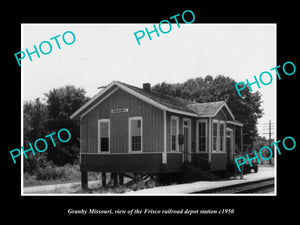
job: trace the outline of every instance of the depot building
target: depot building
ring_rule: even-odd
[[[137,87],[118,81],[113,81],[96,95],[88,102],[71,115],[71,119],[80,119],[80,137],[81,141],[80,152],[80,167],[83,187],[87,187],[87,172],[93,171],[122,174],[131,173],[153,174],[166,173],[176,173],[181,171],[184,164],[188,163],[199,170],[216,171],[225,171],[228,164],[233,163],[236,144],[242,142],[242,124],[236,120],[225,101],[200,103],[153,92],[149,83],[145,83],[142,88]]]

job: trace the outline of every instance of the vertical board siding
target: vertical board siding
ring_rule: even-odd
[[[215,117],[212,118],[214,119],[226,121],[228,119],[226,117],[230,118],[226,110],[226,113],[222,108],[217,114]]]
[[[128,141],[129,135],[128,131],[129,121],[129,117],[139,116],[143,117],[143,152],[163,152],[163,111],[155,107],[120,89],[119,89],[107,98],[82,118],[83,134],[82,141],[83,139],[83,152],[93,153],[97,153],[98,149],[98,134],[97,123],[98,119],[110,119],[110,153],[128,153]],[[129,112],[119,113],[111,113],[111,109],[118,109],[121,108],[128,108]]]
[[[202,152],[204,153],[200,153],[192,154],[192,164],[198,168],[205,169],[209,169],[208,157],[209,157],[207,152]]]
[[[212,171],[217,171],[226,170],[227,160],[227,154],[223,153],[212,153],[211,170]]]

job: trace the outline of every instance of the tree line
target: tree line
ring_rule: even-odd
[[[214,78],[209,75],[204,77],[192,78],[182,83],[171,84],[169,83],[163,82],[152,87],[153,91],[158,93],[165,94],[190,100],[194,100],[199,103],[219,101],[226,101],[226,103],[234,115],[236,120],[243,123],[244,143],[249,148],[253,147],[253,143],[258,136],[257,123],[259,118],[263,117],[263,110],[261,107],[262,101],[260,92],[250,92],[248,86],[245,90],[243,98],[239,97],[235,88],[236,82],[231,78],[220,75]]]

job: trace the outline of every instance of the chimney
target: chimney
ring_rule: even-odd
[[[151,91],[151,84],[149,83],[143,83],[143,90],[150,91]]]

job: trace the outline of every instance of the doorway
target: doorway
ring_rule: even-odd
[[[191,120],[186,118],[184,118],[183,121],[183,133],[184,137],[183,150],[183,161],[186,162],[191,162]]]
[[[229,128],[227,128],[226,131],[226,147],[228,156],[228,160],[231,161],[233,161],[233,153],[234,155],[233,146],[233,129]]]

